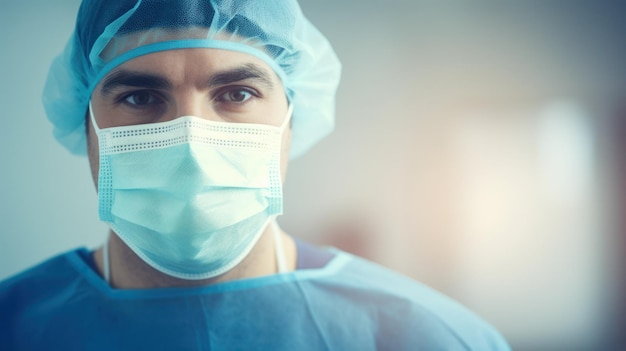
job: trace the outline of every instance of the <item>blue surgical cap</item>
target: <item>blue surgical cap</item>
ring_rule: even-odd
[[[258,57],[270,66],[281,79],[294,110],[292,125],[293,135],[290,158],[299,157],[334,128],[335,96],[340,76],[341,66],[331,46],[322,34],[304,17],[296,0],[275,0],[269,1],[247,0],[114,0],[84,0],[79,9],[75,30],[63,53],[52,62],[44,90],[43,101],[48,118],[54,126],[54,137],[74,154],[86,155],[86,136],[85,121],[89,100],[94,88],[103,77],[117,66],[136,57],[160,51],[185,48],[211,48],[238,51]]]

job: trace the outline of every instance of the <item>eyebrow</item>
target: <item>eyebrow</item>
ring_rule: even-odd
[[[218,86],[231,84],[240,81],[252,79],[260,82],[270,89],[273,89],[274,85],[270,76],[266,70],[254,64],[250,63],[237,68],[217,73],[212,76],[208,81],[208,86]]]
[[[112,73],[106,77],[103,83],[101,91],[103,95],[108,95],[113,90],[121,86],[138,87],[152,89],[170,90],[172,87],[171,83],[166,79],[160,76],[148,73],[144,73],[131,71],[121,69]]]
[[[148,89],[168,90],[172,90],[172,84],[164,77],[157,74],[132,71],[123,69],[118,69],[104,79],[101,91],[103,95],[108,95],[115,89],[121,86],[132,87],[136,87]],[[270,76],[266,70],[254,64],[250,63],[239,67],[215,73],[208,80],[206,85],[210,87],[227,85],[245,80],[256,80],[270,89],[273,89],[274,85]]]

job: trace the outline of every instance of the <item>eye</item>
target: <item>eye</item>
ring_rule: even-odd
[[[218,102],[234,103],[239,104],[244,103],[250,99],[259,95],[249,89],[241,88],[237,88],[235,89],[229,90],[222,94],[217,97]]]
[[[141,107],[143,106],[157,104],[162,100],[149,91],[137,91],[126,95],[122,98],[123,102],[134,107]]]

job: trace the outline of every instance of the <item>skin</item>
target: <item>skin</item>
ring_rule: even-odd
[[[287,115],[288,103],[281,81],[269,66],[256,57],[242,53],[215,49],[181,49],[158,52],[136,58],[120,65],[101,80],[91,96],[92,111],[99,129],[120,126],[169,121],[178,117],[191,115],[219,122],[238,123],[254,123],[280,126]],[[134,289],[166,287],[200,286],[273,274],[277,272],[273,234],[277,230],[282,237],[288,269],[294,271],[296,264],[296,251],[293,239],[277,226],[269,224],[248,256],[231,270],[219,276],[204,280],[185,280],[169,276],[156,270],[141,260],[114,232],[110,230],[109,251],[111,286],[121,289]],[[87,118],[88,128],[88,153],[92,176],[97,189],[99,165],[98,138],[90,118]],[[282,180],[285,180],[291,136],[291,131],[288,126],[283,133],[281,163]],[[104,266],[101,247],[93,253],[97,267],[102,274]]]

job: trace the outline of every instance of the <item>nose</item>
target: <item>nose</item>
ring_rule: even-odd
[[[172,118],[177,118],[185,116],[193,116],[215,121],[221,121],[220,117],[213,107],[209,96],[200,92],[186,92],[174,96],[175,102],[173,105]]]

